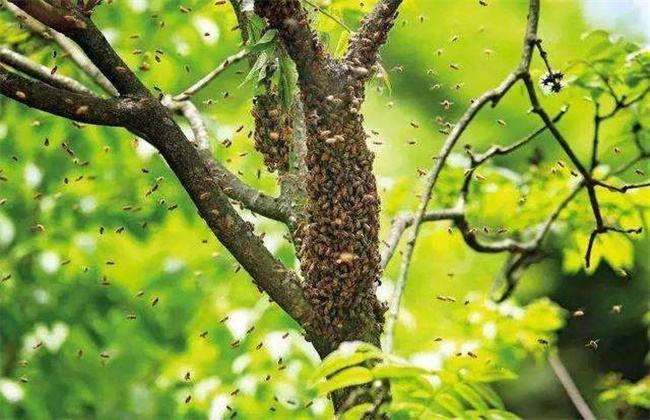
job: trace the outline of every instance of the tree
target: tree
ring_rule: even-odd
[[[609,111],[604,112],[605,102],[596,96],[592,155],[589,165],[583,164],[557,126],[567,109],[552,117],[542,105],[530,69],[535,54],[541,58],[546,70],[541,86],[557,92],[563,88],[563,74],[555,70],[538,34],[540,3],[536,0],[530,2],[520,62],[501,83],[473,100],[458,122],[440,122],[447,139],[427,174],[427,182],[416,212],[402,214],[394,220],[385,249],[380,242],[380,202],[362,112],[368,80],[385,72],[378,58],[398,15],[401,0],[380,0],[350,37],[343,58],[333,58],[313,28],[306,7],[298,0],[258,0],[253,3],[231,0],[246,48],[228,59],[188,89],[174,96],[148,88],[120,57],[91,19],[100,2],[41,1],[10,0],[6,6],[31,30],[58,44],[104,92],[102,96],[78,81],[59,74],[56,68],[46,68],[11,50],[0,50],[0,93],[25,105],[80,123],[124,128],[157,148],[215,236],[250,275],[255,285],[297,322],[323,359],[337,350],[343,342],[362,341],[375,347],[361,347],[359,362],[324,368],[321,374],[330,378],[324,392],[332,393],[335,406],[341,413],[364,402],[363,410],[373,417],[390,398],[389,381],[402,376],[417,376],[423,372],[408,366],[393,367],[377,350],[386,323],[384,354],[392,354],[395,325],[416,242],[424,222],[449,220],[461,234],[467,246],[482,253],[507,253],[509,257],[503,270],[506,287],[497,300],[502,302],[512,294],[524,270],[549,254],[544,244],[560,214],[585,190],[594,221],[585,246],[584,262],[587,268],[600,235],[641,234],[640,226],[622,226],[604,217],[598,190],[623,194],[649,186],[648,180],[620,185],[609,181],[650,156],[639,139],[638,155],[604,176],[598,172],[601,124],[644,101],[650,88],[639,81],[630,88],[634,93],[619,94],[610,83],[611,75],[594,70],[613,103]],[[571,163],[575,185],[541,225],[522,230],[520,237],[494,239],[506,231],[481,232],[471,224],[466,210],[473,181],[482,179],[477,170],[496,156],[511,154],[548,131]],[[269,171],[276,172],[281,192],[277,198],[269,196],[248,185],[213,156],[203,116],[191,99],[232,63],[248,59],[251,69],[247,79],[257,81],[259,92],[253,103],[255,145]],[[457,203],[446,210],[428,210],[435,187],[449,157],[476,115],[488,105],[495,107],[516,84],[525,86],[532,113],[540,117],[541,127],[516,142],[505,146],[496,145],[480,153],[465,145],[470,164],[464,174]],[[283,265],[268,249],[234,207],[233,203],[286,225],[300,262],[300,275]],[[393,297],[387,312],[375,295],[381,275],[406,233],[407,239]],[[475,390],[461,387],[459,393],[477,408]],[[186,118],[194,135],[188,138],[175,119]],[[437,402],[455,415],[454,403]],[[643,57],[640,74],[648,72],[647,57]],[[644,128],[636,124],[631,131],[639,137]],[[338,371],[351,365],[357,371]],[[378,386],[367,385],[378,379]]]

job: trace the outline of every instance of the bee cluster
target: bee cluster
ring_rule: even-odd
[[[279,107],[280,102],[277,95],[272,93],[268,93],[257,96],[254,101],[254,105],[252,113],[255,121],[255,132],[254,136],[255,148],[263,155],[265,164],[269,171],[287,171],[289,164],[289,149],[292,124],[288,113],[282,111]]]
[[[306,293],[315,310],[313,319],[320,321],[313,327],[321,334],[334,342],[356,339],[354,328],[361,319],[374,318],[374,322],[383,322],[384,307],[376,300],[375,292],[380,276],[378,244],[379,220],[379,201],[375,178],[372,171],[374,155],[368,150],[359,107],[362,101],[357,92],[350,84],[345,84],[337,94],[329,95],[318,89],[303,92],[307,125],[307,153],[305,160],[308,174],[305,187],[307,195],[306,222],[296,233],[301,243],[299,254],[302,270],[307,279]]]

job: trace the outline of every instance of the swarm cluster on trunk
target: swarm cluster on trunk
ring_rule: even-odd
[[[289,164],[289,159],[291,128],[292,125],[288,113],[283,111],[279,107],[280,102],[276,94],[264,94],[256,97],[252,113],[255,121],[255,131],[254,135],[255,147],[263,156],[265,164],[269,171],[287,171]]]

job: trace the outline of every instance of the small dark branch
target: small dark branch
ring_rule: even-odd
[[[633,98],[626,101],[624,97],[616,101],[615,107],[608,113],[602,116],[603,120],[609,119],[613,117],[621,110],[629,107],[637,103],[645,98],[650,92],[650,86],[647,86],[643,91]]]
[[[324,82],[323,77],[327,69],[327,64],[331,59],[325,48],[311,27],[308,16],[299,0],[255,0],[255,13],[267,19],[270,28],[278,30],[279,36],[287,52],[296,65],[302,85],[314,83],[320,85]]]
[[[643,128],[640,122],[636,122],[633,126],[632,129],[635,145],[640,155],[646,154],[650,154],[650,152],[646,150],[644,146],[641,142],[641,136],[642,128]]]
[[[577,157],[569,144],[559,131],[554,123],[539,102],[532,79],[528,73],[523,76],[523,78],[534,113],[538,115],[553,135],[553,136],[582,176],[586,179],[590,179],[589,173],[585,167]]]
[[[525,270],[531,265],[540,261],[549,255],[544,252],[535,250],[521,254],[510,254],[509,258],[504,267],[503,274],[505,281],[505,288],[500,296],[492,299],[497,303],[501,303],[510,298],[516,289]]]
[[[598,149],[600,138],[600,127],[602,120],[600,113],[600,103],[596,101],[595,103],[594,120],[594,131],[592,143],[592,149],[590,173],[598,166]]]
[[[593,230],[590,235],[587,246],[587,249],[585,255],[585,265],[588,269],[590,266],[591,256],[595,240],[600,231],[596,230]]]
[[[143,96],[149,94],[147,89],[114,50],[101,32],[85,14],[70,3],[58,6],[47,3],[42,0],[11,0],[11,2],[43,24],[65,35],[77,43],[90,59],[111,82],[122,96],[126,94]]]
[[[369,14],[364,19],[359,30],[354,34],[350,40],[348,50],[344,58],[344,62],[353,67],[360,69],[359,73],[367,79],[370,73],[370,69],[377,63],[380,48],[386,43],[389,33],[394,24],[398,14],[398,9],[403,0],[380,0]]]
[[[502,271],[506,287],[500,297],[493,299],[498,303],[502,302],[511,296],[519,282],[519,280],[525,269],[532,264],[538,262],[547,256],[547,253],[542,250],[542,243],[550,231],[552,226],[558,218],[561,213],[578,194],[584,187],[584,183],[580,183],[577,187],[576,186],[564,200],[563,199],[539,230],[536,237],[527,244],[527,250],[518,255],[511,253]],[[528,230],[531,231],[536,228],[532,228]]]
[[[54,87],[40,81],[30,80],[9,71],[0,64],[0,93],[32,108],[37,109],[72,120],[84,123],[109,126],[122,126],[126,124],[131,114],[139,105],[138,101],[127,99],[104,99],[86,94],[73,92]]]
[[[79,93],[95,96],[92,91],[79,82],[73,79],[54,72],[49,68],[33,61],[26,57],[7,48],[0,47],[0,62],[17,70],[29,76],[55,87]]]
[[[585,265],[588,269],[590,266],[592,253],[596,238],[600,235],[605,234],[608,232],[616,232],[624,234],[639,234],[643,231],[641,227],[635,228],[631,228],[627,229],[611,226],[603,226],[593,230],[590,235],[585,256]]]
[[[633,184],[627,184],[619,187],[608,184],[600,180],[593,180],[594,184],[612,191],[623,193],[627,192],[629,190],[650,187],[650,181],[646,182],[639,183]]]
[[[628,162],[622,164],[614,170],[608,175],[612,176],[616,176],[621,174],[625,172],[638,163],[644,160],[650,159],[650,152],[642,152],[637,156],[633,159]]]
[[[546,68],[548,73],[554,73],[549,61],[547,52],[542,48],[542,40],[537,38],[534,42],[535,47],[537,48]]]
[[[650,151],[646,150],[641,141],[641,136],[642,128],[641,124],[638,122],[633,125],[632,131],[635,144],[638,154],[631,160],[621,165],[617,168],[608,174],[605,178],[606,179],[612,176],[616,176],[621,174],[625,172],[632,167],[638,163],[644,160],[650,159]]]
[[[523,77],[523,78],[533,110],[542,120],[549,129],[555,139],[564,151],[583,178],[586,185],[591,206],[596,222],[597,228],[603,228],[603,220],[594,186],[594,182],[590,173],[580,161],[567,141],[560,132],[555,124],[548,115],[540,103],[536,94],[534,84],[528,72]]]
[[[534,139],[548,129],[548,126],[544,125],[543,126],[518,141],[507,146],[502,146],[496,145],[491,147],[483,153],[478,155],[470,154],[473,166],[478,167],[486,161],[497,155],[505,155],[514,152]],[[555,123],[559,122],[560,120],[568,110],[568,106],[564,106],[558,114],[551,120]]]

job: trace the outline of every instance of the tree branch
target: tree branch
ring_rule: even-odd
[[[121,95],[127,94],[143,96],[148,94],[148,90],[113,49],[101,32],[87,16],[70,3],[66,6],[62,5],[53,5],[42,0],[8,0],[43,24],[65,35],[77,43],[95,65],[111,82]]]
[[[398,14],[398,9],[403,0],[379,0],[371,12],[366,15],[359,30],[350,38],[348,50],[343,60],[350,65],[365,70],[364,74],[365,78],[369,77],[369,71],[377,62],[379,50],[386,42],[390,31],[393,26]]]
[[[9,71],[0,64],[0,93],[26,105],[40,110],[79,122],[107,126],[123,126],[128,123],[129,116],[140,106],[138,100],[128,99],[104,99],[86,94],[73,92],[54,87],[40,81],[29,80],[15,73]]]
[[[97,66],[105,71],[121,93],[128,94],[124,99],[103,99],[62,90],[37,81],[31,81],[10,72],[0,66],[0,93],[35,108],[71,119],[88,123],[121,126],[150,142],[163,156],[197,207],[201,216],[206,222],[220,242],[225,246],[252,277],[255,284],[275,301],[292,317],[308,330],[310,318],[310,305],[305,297],[300,279],[292,271],[288,271],[264,246],[261,239],[254,235],[251,225],[243,220],[232,206],[223,192],[209,164],[202,158],[199,150],[187,139],[166,108],[155,98],[128,69],[111,68],[112,63],[123,62],[88,18],[77,20],[77,11],[70,12],[73,17],[70,28],[60,21],[60,16],[49,16],[51,10],[40,3],[17,2],[28,10],[38,7],[35,14],[47,22],[57,25],[56,29],[67,31],[76,37],[89,36],[81,44]]]
[[[173,97],[173,101],[182,101],[186,100],[208,85],[219,75],[232,65],[247,57],[250,53],[248,50],[244,49],[228,57],[223,61],[213,70],[179,94]]]
[[[527,73],[531,62],[534,43],[537,37],[537,28],[539,17],[539,0],[530,0],[528,18],[521,60],[516,70],[512,73],[496,88],[486,92],[473,102],[454,127],[445,142],[427,182],[424,193],[414,219],[413,227],[408,239],[395,289],[389,310],[386,327],[386,352],[392,352],[394,331],[402,294],[406,281],[414,248],[424,216],[434,188],[446,160],[456,143],[474,117],[490,101],[494,107],[498,102],[513,85]]]
[[[249,224],[242,219],[228,201],[219,184],[209,163],[202,159],[200,152],[187,139],[168,113],[165,108],[156,104],[149,110],[130,128],[152,143],[166,160],[198,208],[200,214],[219,240],[232,254],[253,279],[254,283],[282,307],[290,316],[303,325],[308,324],[309,314],[309,304],[304,295],[300,280],[293,272],[286,269],[264,246],[260,238],[254,235]]]
[[[230,171],[218,160],[212,156],[208,131],[200,112],[193,102],[186,100],[179,102],[168,96],[161,101],[171,111],[180,113],[189,123],[194,135],[193,144],[201,154],[201,158],[210,169],[225,194],[232,199],[238,201],[245,207],[253,212],[277,221],[288,222],[288,217],[278,200],[267,195],[246,184]]]
[[[32,17],[22,11],[21,9],[5,0],[0,0],[0,4],[4,5],[22,23],[33,33],[45,39],[52,40],[57,43],[79,68],[86,74],[99,86],[106,92],[113,96],[118,96],[119,93],[112,84],[87,57],[79,47],[62,34],[44,25]]]
[[[52,69],[37,63],[22,55],[4,47],[0,47],[0,63],[3,63],[25,74],[41,81],[55,87],[79,93],[95,96],[92,91],[79,82],[71,78],[53,72]]]
[[[585,401],[566,368],[557,354],[551,353],[548,358],[549,363],[559,381],[565,390],[568,396],[575,407],[584,420],[596,420],[596,418]]]

